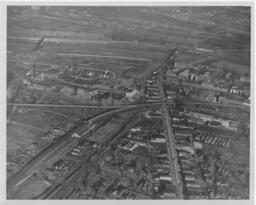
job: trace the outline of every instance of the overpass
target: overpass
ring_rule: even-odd
[[[127,111],[131,109],[142,108],[146,106],[154,106],[162,104],[160,103],[150,103],[146,104],[142,104],[127,106],[123,106],[116,109],[104,112],[94,116],[84,121],[84,120],[81,121],[73,128],[64,135],[44,149],[37,155],[34,157],[28,162],[17,172],[13,175],[8,178],[7,181],[7,197],[13,189],[16,189],[21,181],[28,176],[34,173],[37,168],[41,167],[43,160],[47,159],[48,157],[66,145],[73,143],[76,139],[71,137],[73,133],[77,131],[81,128],[89,123],[93,124],[96,121],[104,117],[115,114],[119,112],[122,112]],[[103,106],[98,106],[103,108],[105,107]],[[161,102],[164,103],[168,103],[166,102]],[[170,103],[172,102],[167,102]]]
[[[19,103],[8,103],[7,106],[11,106],[30,107],[37,107],[62,108],[92,108],[98,109],[96,108],[103,109],[110,109],[129,108],[134,108],[144,106],[150,106],[166,104],[173,104],[173,101],[161,101],[157,102],[147,103],[133,104],[115,105],[93,105],[75,104],[43,104]]]
[[[175,103],[172,100],[168,101],[164,100],[166,101],[153,102],[149,103],[131,104],[117,105],[94,105],[74,104],[46,104],[26,103],[7,103],[7,106],[11,106],[28,107],[35,107],[62,108],[75,108],[98,109],[108,109],[133,108],[144,106],[154,106],[166,104],[171,104]],[[206,105],[219,107],[223,107],[242,108],[248,108],[250,107],[244,104],[229,104],[213,103],[206,101],[191,100],[188,102],[189,101],[184,102],[185,105],[189,104],[198,105]]]

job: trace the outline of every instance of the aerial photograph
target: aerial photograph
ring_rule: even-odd
[[[251,200],[250,167],[250,136],[251,6],[84,6],[8,5],[7,10],[7,44],[6,127],[6,199],[48,200],[52,199],[69,200],[109,199],[122,200],[202,200]]]

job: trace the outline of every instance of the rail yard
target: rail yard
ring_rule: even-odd
[[[115,6],[111,7],[33,6],[8,6],[7,13],[7,160],[6,164],[7,180],[7,199],[181,199],[250,199],[250,194],[250,92],[250,7],[121,7]],[[239,20],[233,21],[238,16]]]

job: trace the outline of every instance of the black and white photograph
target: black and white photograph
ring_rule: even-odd
[[[1,154],[6,156],[6,161],[2,162],[6,173],[6,200],[171,200],[205,200],[250,200],[253,196],[253,158],[254,141],[252,133],[251,111],[252,51],[255,55],[252,45],[252,4],[240,5],[181,5],[123,4],[109,5],[35,4],[25,3],[6,5],[6,79],[5,83],[6,121],[2,126],[6,126],[6,149]]]

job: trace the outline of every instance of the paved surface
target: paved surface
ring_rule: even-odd
[[[118,109],[105,112],[95,116],[89,119],[85,122],[83,121],[77,124],[74,128],[69,131],[55,142],[51,144],[28,162],[16,173],[7,179],[7,194],[8,198],[12,198],[10,197],[9,197],[8,193],[12,194],[12,190],[17,188],[17,184],[25,178],[32,173],[34,173],[34,170],[38,168],[42,163],[45,159],[61,148],[65,147],[65,146],[70,144],[76,140],[78,140],[76,138],[72,138],[71,135],[81,128],[89,123],[93,124],[95,121],[104,117],[115,114],[116,113],[124,111],[128,111],[129,109],[140,108],[146,105],[139,106],[137,105],[138,106],[128,107],[123,107]]]
[[[84,168],[88,167],[89,166],[93,167],[98,160],[109,150],[110,146],[116,142],[122,135],[120,134],[125,128],[126,130],[127,124],[136,116],[133,116],[122,124],[120,128],[118,128],[112,136],[111,139],[106,142],[105,146],[98,150],[96,154],[94,153],[81,161],[68,173],[62,178],[61,182],[55,184],[39,196],[38,199],[62,199],[66,198],[67,195],[69,195],[79,182],[80,177],[83,176],[84,172]],[[93,159],[90,158],[94,155]]]
[[[61,56],[68,56],[85,57],[101,58],[105,58],[120,59],[128,60],[145,61],[151,61],[151,59],[147,58],[137,58],[122,56],[105,55],[96,55],[90,54],[74,53],[65,53],[55,52],[43,51],[39,50],[41,51],[37,51],[43,54],[53,54]],[[14,53],[14,51],[10,51],[10,50],[6,52],[10,52]]]
[[[178,157],[177,155],[175,138],[173,130],[171,125],[171,121],[167,105],[162,104],[162,113],[163,125],[166,132],[167,138],[167,147],[168,155],[172,173],[173,179],[173,183],[176,188],[176,195],[177,199],[183,199],[183,188],[181,179],[179,174],[180,172],[178,161]],[[159,89],[159,93],[162,100],[165,102],[166,98],[164,90],[164,85],[163,76],[166,72],[168,68],[168,66],[163,64],[161,67],[160,76],[158,76],[157,81]],[[174,60],[175,59],[171,60],[174,61]]]
[[[165,104],[170,104],[174,103],[171,101],[167,101],[163,102],[159,101],[159,102],[146,103],[136,104],[118,105],[92,105],[74,104],[40,104],[18,103],[8,103],[8,106],[13,106],[30,107],[50,107],[67,108],[97,108],[108,109],[125,108],[134,108],[144,106],[151,106]]]
[[[176,151],[176,147],[175,138],[171,124],[171,120],[170,118],[168,109],[166,105],[162,105],[162,113],[163,125],[166,131],[167,137],[167,148],[169,160],[171,166],[173,179],[174,186],[176,187],[176,195],[177,199],[182,199],[183,197],[183,193],[182,184],[179,173],[180,172],[179,168],[177,152]],[[162,82],[159,82],[159,86],[161,98],[164,100],[165,100],[164,90],[163,89]]]
[[[105,41],[96,41],[90,40],[74,39],[70,38],[66,39],[64,38],[60,38],[48,37],[50,38],[45,38],[44,41],[45,43],[49,42],[54,43],[60,43],[79,44],[100,44],[105,45],[110,44],[114,44],[121,45],[119,44],[131,45],[140,47],[144,47],[153,48],[151,47],[158,48],[163,48],[166,46],[160,45],[147,43],[143,42],[143,43],[138,42],[124,41],[111,41],[113,40]],[[30,37],[12,36],[8,36],[8,39],[21,40],[23,40],[37,43],[41,38],[39,37]]]

